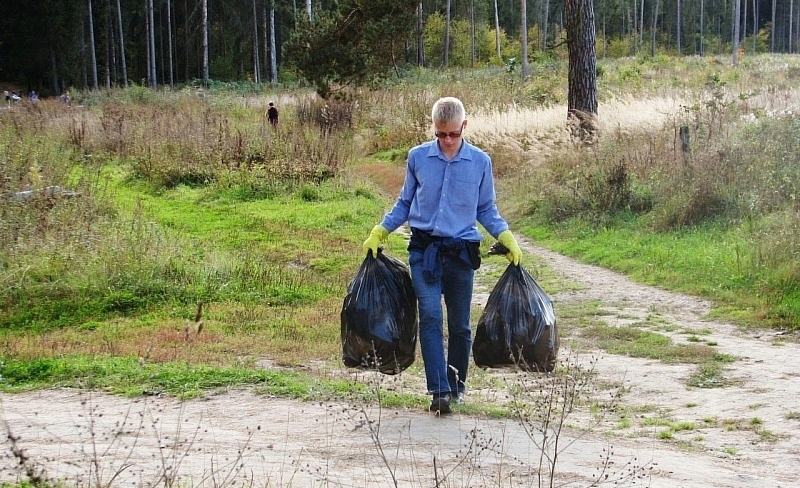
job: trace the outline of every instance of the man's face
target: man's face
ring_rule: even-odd
[[[461,122],[435,123],[435,134],[443,151],[448,152],[454,151],[460,147],[462,136],[462,132],[466,125],[466,120]]]

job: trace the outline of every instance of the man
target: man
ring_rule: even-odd
[[[274,105],[274,104],[271,100],[268,104],[267,115],[269,123],[273,128],[277,128],[279,114],[278,110]]]
[[[480,265],[479,244],[482,236],[477,226],[478,222],[510,250],[506,257],[517,266],[520,262],[521,251],[505,220],[500,216],[495,203],[495,190],[490,157],[483,151],[467,142],[462,136],[467,124],[464,106],[458,98],[446,97],[438,100],[433,106],[432,115],[436,138],[409,150],[404,185],[394,206],[372,230],[363,245],[364,251],[375,257],[381,241],[405,222],[409,223],[412,233],[408,248],[412,281],[418,301],[420,343],[425,369],[428,392],[433,395],[430,411],[440,414],[451,413],[451,400],[463,402],[472,341],[470,319],[474,272]],[[446,306],[448,322],[447,356],[444,350],[442,295]]]

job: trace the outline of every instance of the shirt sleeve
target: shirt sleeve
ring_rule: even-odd
[[[509,229],[507,222],[500,216],[499,211],[496,205],[496,195],[492,169],[491,159],[486,155],[486,163],[484,167],[484,172],[479,189],[479,197],[477,211],[477,221],[495,238],[504,231]]]
[[[385,229],[391,232],[398,228],[408,220],[410,212],[411,205],[417,189],[417,180],[414,172],[416,151],[412,150],[409,154],[407,162],[404,183],[397,200],[391,210],[385,214],[384,218],[381,224]]]

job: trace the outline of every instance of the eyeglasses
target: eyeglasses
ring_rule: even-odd
[[[462,131],[454,132],[435,132],[435,136],[440,139],[446,139],[448,136],[452,139],[456,139],[460,137],[461,137],[463,130]]]

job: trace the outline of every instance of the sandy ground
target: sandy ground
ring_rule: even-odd
[[[68,486],[229,486],[410,486],[474,487],[539,486],[540,476],[538,438],[516,421],[481,418],[457,413],[442,419],[420,410],[369,409],[342,403],[307,403],[257,395],[247,390],[228,391],[185,402],[163,397],[124,398],[69,390],[50,390],[1,396],[5,447],[0,454],[0,482],[24,479],[20,458],[36,473],[67,481]],[[800,345],[772,331],[755,335],[705,317],[710,305],[700,300],[640,285],[616,273],[580,263],[524,242],[525,252],[538,255],[566,278],[583,284],[582,289],[554,296],[556,307],[569,301],[600,300],[608,323],[626,323],[657,313],[662,322],[677,325],[673,340],[687,341],[687,330],[702,329],[704,340],[717,342],[719,351],[740,358],[726,366],[725,377],[735,380],[725,388],[689,388],[685,383],[693,367],[599,353],[595,368],[604,383],[624,386],[620,406],[637,413],[628,426],[613,425],[619,418],[588,428],[584,421],[592,416],[575,415],[559,438],[557,481],[572,486],[591,486],[598,475],[608,475],[602,486],[703,487],[796,487],[800,479]],[[649,416],[693,425],[670,439],[660,439],[658,433],[666,427],[644,423]],[[498,396],[497,388],[481,387],[469,391],[468,401],[485,401]],[[406,384],[421,385],[421,373],[408,370],[395,379]],[[486,294],[476,293],[479,302]]]

